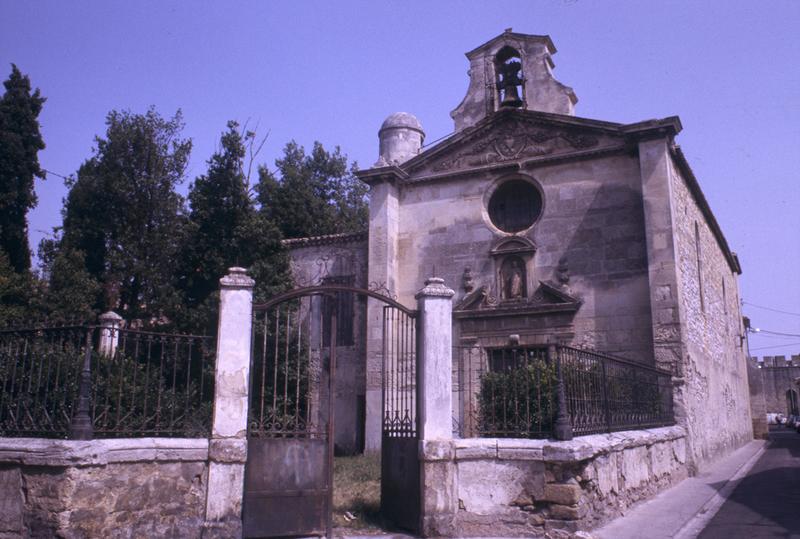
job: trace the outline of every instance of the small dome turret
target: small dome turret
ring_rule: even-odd
[[[420,152],[425,136],[422,126],[418,119],[412,114],[404,112],[396,112],[386,118],[379,131],[379,159],[375,166],[384,166],[400,164],[415,156]]]

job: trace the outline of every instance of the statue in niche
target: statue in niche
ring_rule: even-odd
[[[474,281],[473,276],[471,271],[471,267],[466,267],[463,274],[462,279],[462,285],[465,292],[470,293],[474,288]]]
[[[501,269],[501,276],[502,284],[501,288],[502,294],[502,299],[507,300],[523,299],[526,295],[526,280],[525,265],[521,258],[514,256],[506,259],[503,263]]]

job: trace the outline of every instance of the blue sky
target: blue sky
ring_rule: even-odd
[[[797,64],[800,53],[800,2],[590,1],[417,2],[413,1],[205,2],[28,2],[0,0],[0,74],[5,80],[14,61],[48,99],[40,119],[47,149],[39,155],[43,167],[57,174],[71,175],[91,153],[95,135],[104,133],[104,117],[112,108],[143,112],[152,104],[165,116],[181,108],[194,146],[187,182],[202,172],[228,119],[247,120],[269,138],[258,160],[271,166],[291,138],[308,147],[317,139],[327,147],[337,145],[364,168],[377,160],[377,130],[384,118],[394,111],[410,111],[419,117],[431,142],[453,131],[449,113],[461,100],[468,86],[466,52],[512,26],[516,32],[550,35],[557,46],[555,75],[578,94],[577,116],[620,122],[679,115],[685,128],[678,138],[733,250],[738,251],[744,270],[740,283],[745,310],[756,326],[780,332],[800,334],[800,314],[777,313],[760,307],[800,313],[800,71]],[[66,192],[60,177],[52,176],[36,185],[40,203],[30,216],[32,247],[60,221],[61,201]],[[758,335],[750,340],[755,355],[800,353],[800,338]]]

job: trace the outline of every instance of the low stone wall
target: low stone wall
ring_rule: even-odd
[[[176,537],[185,538],[200,537],[204,523],[208,470],[209,445],[207,439],[177,439],[153,438],[81,441],[0,438],[0,538],[35,537],[90,538]]]
[[[422,446],[424,479],[429,495],[426,499],[423,519],[425,535],[498,536],[556,536],[579,530],[589,530],[622,514],[624,510],[636,502],[647,499],[669,486],[687,477],[685,431],[681,426],[585,436],[567,442],[519,439],[462,439],[449,442],[427,442]]]

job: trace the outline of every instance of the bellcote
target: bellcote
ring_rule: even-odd
[[[573,116],[577,98],[571,88],[562,84],[552,76],[554,66],[552,55],[557,51],[549,36],[530,35],[515,33],[510,29],[466,54],[470,64],[469,75],[470,81],[466,96],[451,114],[455,122],[455,132],[473,125],[485,117],[503,108],[518,108]]]

